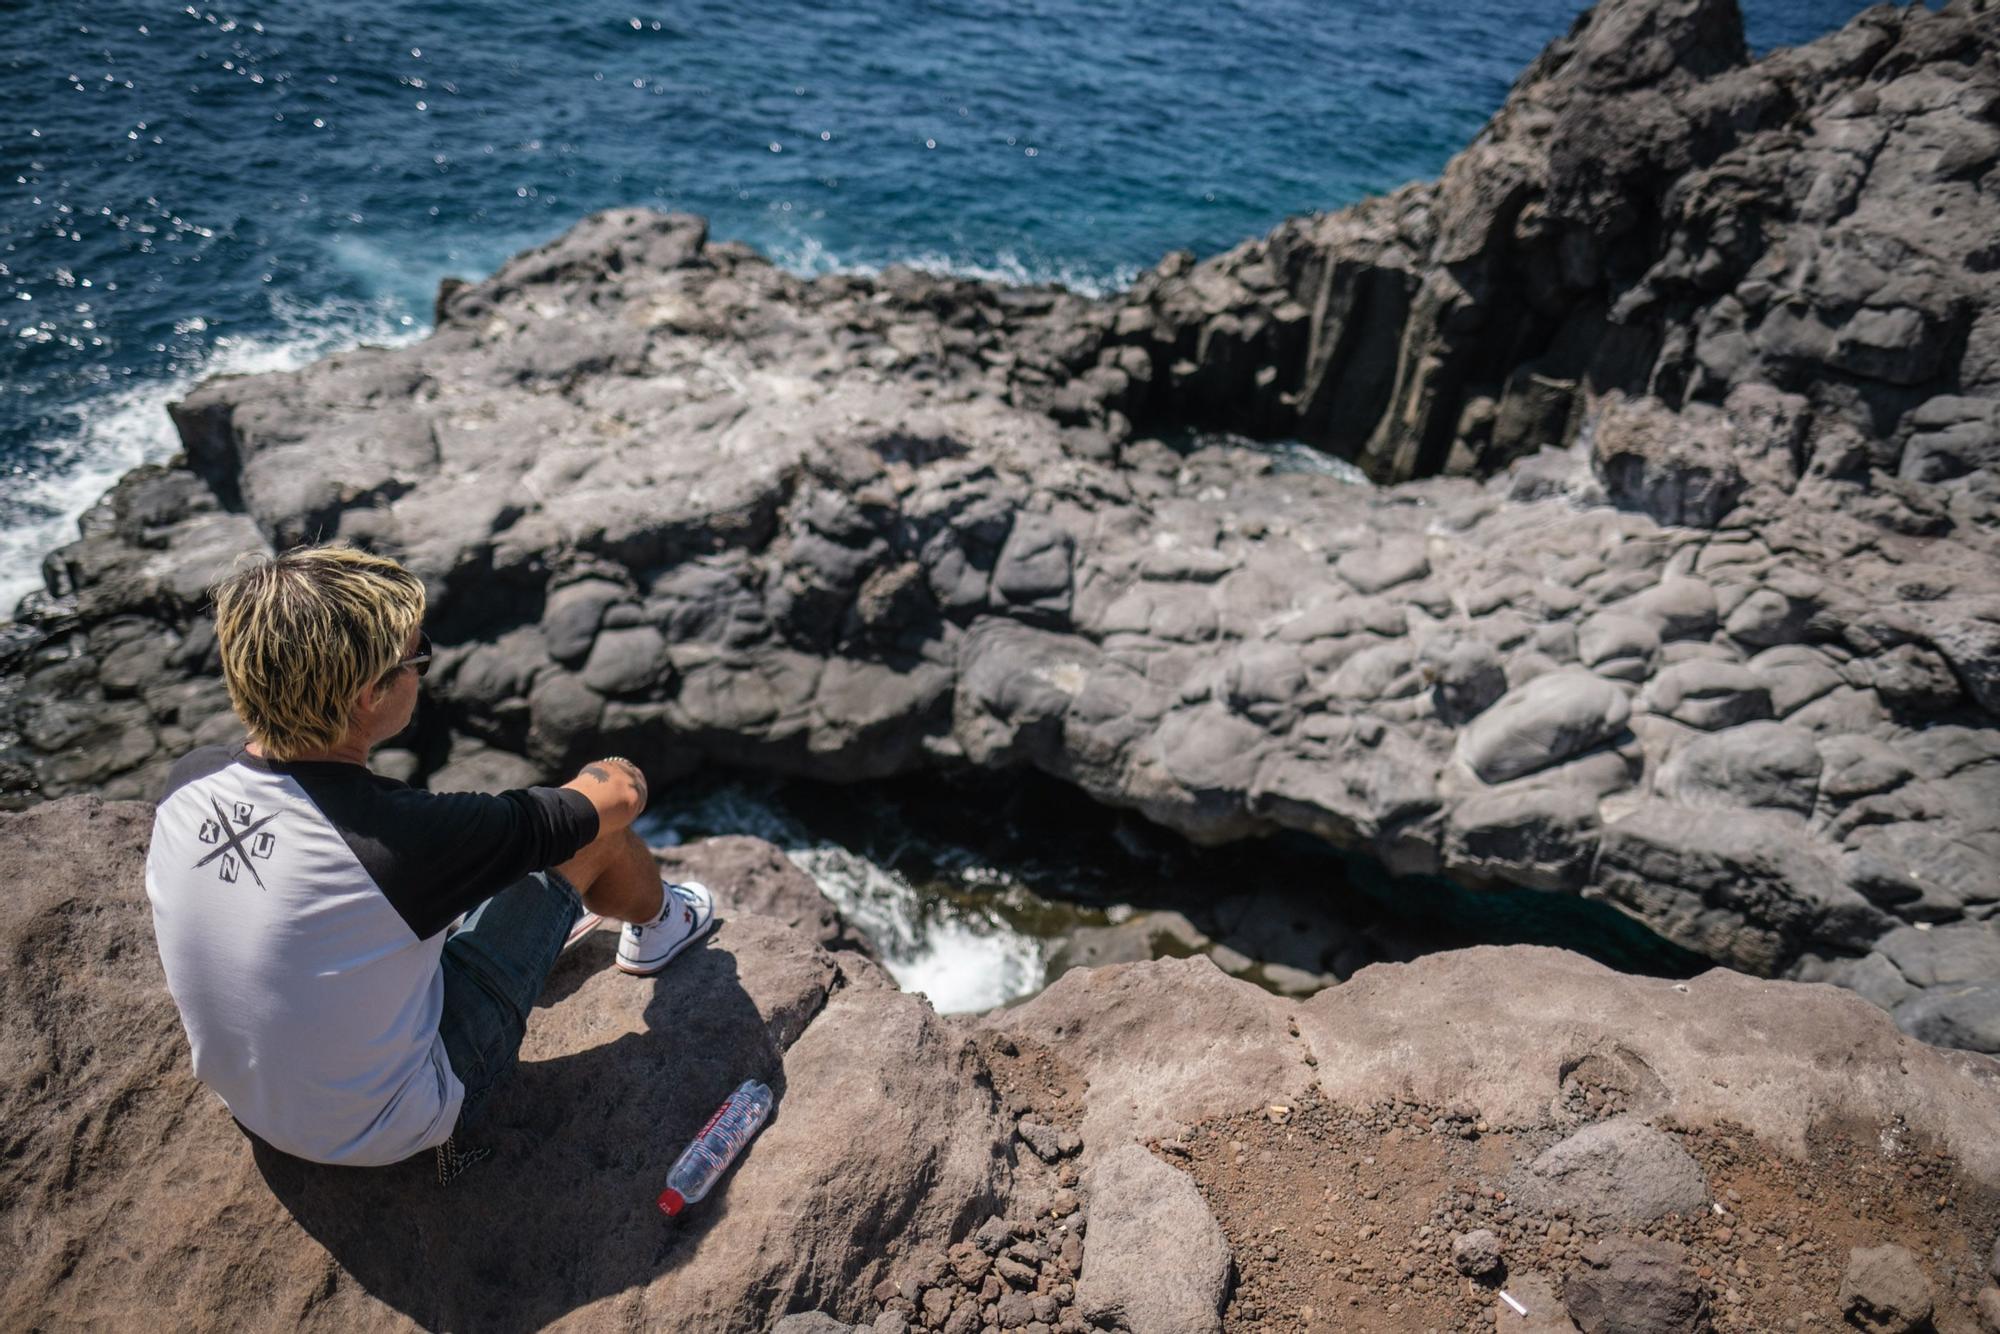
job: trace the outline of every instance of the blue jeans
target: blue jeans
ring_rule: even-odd
[[[585,911],[575,888],[556,871],[533,872],[476,907],[445,941],[442,957],[444,992],[440,1031],[452,1068],[465,1088],[458,1125],[461,1130],[472,1122],[497,1084],[516,1064],[528,1017],[560,955],[569,932]]]

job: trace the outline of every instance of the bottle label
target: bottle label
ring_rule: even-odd
[[[705,1137],[712,1128],[730,1111],[737,1101],[737,1095],[732,1094],[715,1112],[694,1138],[697,1142]]]

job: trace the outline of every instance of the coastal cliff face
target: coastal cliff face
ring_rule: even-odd
[[[1491,473],[1512,459],[1576,437],[1610,394],[1658,399],[1695,438],[1718,416],[1689,405],[1721,405],[1737,435],[1703,461],[1714,474],[1661,494],[1642,460],[1599,450],[1599,472],[1614,495],[1666,522],[1713,527],[1760,481],[1790,492],[1806,481],[1820,501],[1908,532],[1941,530],[1948,498],[1895,484],[1960,479],[1992,464],[1992,399],[2000,390],[2000,255],[1993,248],[1991,173],[1999,146],[1990,7],[1961,4],[1938,16],[1877,6],[1828,38],[1751,63],[1729,0],[1670,0],[1662,4],[1599,6],[1522,73],[1505,107],[1440,176],[1339,213],[1289,220],[1269,236],[1199,265],[1173,260],[1138,285],[1119,313],[1115,341],[1144,347],[1160,376],[1130,411],[1135,422],[1188,420],[1308,439],[1360,460],[1377,479]],[[1943,446],[1928,439],[1961,423],[1981,423]],[[1976,505],[1951,516],[1964,523],[1988,512]]]
[[[142,878],[151,807],[78,796],[1,817],[0,1054],[12,1076],[1,1089],[0,1308],[11,1328],[573,1329],[970,1331],[1437,1330],[1511,1319],[1497,1292],[1525,1301],[1542,1330],[1602,1329],[1606,1302],[1641,1330],[1774,1329],[1801,1318],[1830,1327],[1851,1309],[1934,1310],[1939,1330],[1973,1331],[2000,1218],[2000,1080],[1989,1058],[1922,1045],[1850,993],[1715,971],[1684,983],[1624,976],[1561,950],[1486,947],[1373,968],[1304,1002],[1277,998],[1196,958],[1073,971],[1024,1007],[951,1020],[894,987],[808,880],[771,847],[737,837],[673,848],[674,863],[722,888],[724,920],[713,937],[654,980],[617,973],[607,930],[566,956],[530,1021],[521,1066],[471,1140],[493,1155],[441,1190],[426,1157],[386,1169],[317,1168],[254,1145],[194,1077],[154,949]],[[735,1084],[752,1076],[777,1088],[777,1115],[713,1195],[672,1226],[651,1205],[672,1157]]]
[[[846,781],[946,766],[1037,769],[1207,843],[1294,829],[1415,873],[1607,900],[1676,943],[1743,971],[1849,985],[1929,1041],[2000,1052],[2000,331],[1991,222],[2000,131],[2000,13],[1983,3],[1869,12],[1815,44],[1748,64],[1730,5],[1620,0],[1596,8],[1528,70],[1500,114],[1438,181],[1305,220],[1200,265],[1177,257],[1105,301],[908,273],[798,280],[686,217],[606,212],[474,285],[447,284],[432,337],[404,350],[359,349],[296,373],[211,381],[175,409],[185,460],[132,473],[88,517],[7,641],[5,786],[15,804],[77,791],[140,797],[187,744],[231,736],[202,590],[239,553],[339,535],[397,554],[427,579],[441,655],[432,710],[404,768],[440,787],[524,780],[613,747],[665,778],[711,761]],[[1355,485],[1287,434],[1356,458],[1387,484]]]

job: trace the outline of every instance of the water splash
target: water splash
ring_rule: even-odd
[[[168,379],[149,378],[100,392],[76,408],[73,427],[49,442],[62,465],[39,473],[17,463],[0,498],[0,619],[10,613],[24,595],[41,587],[40,563],[45,554],[76,539],[78,518],[122,475],[137,466],[168,460],[181,446],[166,407],[211,376],[294,370],[330,354],[364,343],[395,344],[410,342],[427,332],[397,315],[393,305],[346,302],[300,303],[274,300],[278,331],[264,336],[217,336]]]
[[[875,945],[891,975],[904,990],[924,994],[940,1013],[978,1012],[994,1008],[1038,991],[1047,976],[1043,942],[1015,928],[991,901],[941,892],[830,840],[813,836],[804,825],[746,786],[730,785],[706,792],[679,804],[661,803],[634,827],[648,843],[671,845],[696,837],[729,833],[755,836],[775,845],[819,886],[845,917]],[[961,877],[967,886],[1003,898],[1027,893],[1000,871],[967,860]]]

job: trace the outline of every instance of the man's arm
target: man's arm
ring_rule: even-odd
[[[597,811],[599,822],[599,837],[626,829],[642,814],[648,804],[648,790],[644,776],[637,766],[623,757],[608,757],[587,763],[576,777],[564,786],[585,796]]]

